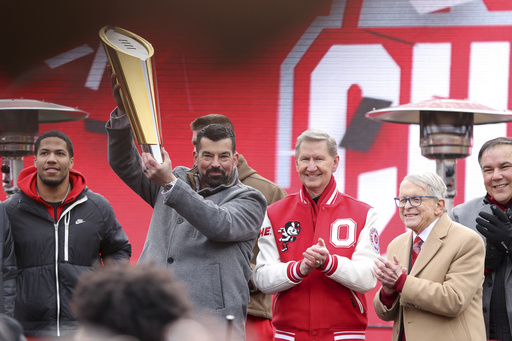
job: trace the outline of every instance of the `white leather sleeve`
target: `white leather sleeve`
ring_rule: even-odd
[[[295,262],[282,263],[279,254],[270,220],[267,214],[266,215],[260,231],[260,235],[258,239],[259,254],[258,254],[253,274],[253,278],[256,286],[263,292],[266,294],[274,294],[288,289],[301,282],[299,281],[292,281],[288,276],[288,266],[292,263],[299,264]]]

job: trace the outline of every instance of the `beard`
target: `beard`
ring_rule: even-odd
[[[59,185],[64,181],[66,177],[65,176],[61,178],[55,179],[50,179],[39,176],[40,179],[44,185],[51,187],[56,187]]]
[[[220,168],[211,168],[206,170],[205,174],[205,178],[204,180],[206,184],[210,187],[214,188],[219,186],[222,184],[226,183],[229,179],[230,175],[227,175],[224,169]],[[211,175],[211,172],[219,172],[222,174],[220,175]]]

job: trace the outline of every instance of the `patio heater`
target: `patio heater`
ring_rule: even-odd
[[[39,123],[54,123],[72,121],[86,119],[90,114],[78,109],[36,100],[24,99],[0,99],[0,156],[3,159],[1,168],[2,176],[2,182],[5,193],[9,197],[19,190],[17,183],[18,176],[23,167],[23,157],[33,155],[34,151],[34,145],[39,133]]]
[[[370,119],[378,121],[407,124],[420,124],[420,145],[422,155],[427,158],[436,160],[436,172],[445,181],[447,188],[446,206],[449,212],[453,207],[453,199],[456,193],[456,159],[464,158],[470,155],[473,141],[473,125],[499,123],[512,121],[512,111],[494,108],[467,100],[445,99],[433,99],[420,102],[385,108],[368,112],[365,116]]]

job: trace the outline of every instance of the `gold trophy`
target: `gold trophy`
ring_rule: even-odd
[[[155,93],[156,85],[156,74],[152,65],[152,59],[154,52],[152,45],[144,39],[133,33],[118,27],[105,26],[98,32],[113,70],[117,75],[118,81],[121,85],[121,98],[130,122],[136,141],[140,146],[143,152],[150,152],[159,163],[164,163],[160,148],[162,141],[161,125],[157,93]]]

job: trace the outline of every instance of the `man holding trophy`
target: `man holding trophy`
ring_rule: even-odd
[[[266,201],[260,192],[243,184],[238,180],[236,142],[234,132],[225,126],[214,124],[208,125],[198,132],[196,147],[194,151],[194,166],[190,168],[180,166],[173,168],[169,155],[163,147],[155,153],[155,148],[149,150],[142,147],[143,152],[140,156],[134,141],[138,130],[145,134],[139,123],[145,120],[132,110],[136,96],[129,96],[130,91],[139,94],[152,87],[139,83],[140,90],[136,90],[137,84],[124,85],[124,79],[130,78],[125,74],[137,72],[117,63],[122,58],[111,54],[107,47],[107,53],[114,71],[111,75],[111,85],[117,106],[107,123],[109,163],[118,176],[154,209],[145,244],[139,262],[150,261],[172,270],[177,280],[184,282],[188,290],[188,295],[195,307],[196,312],[217,315],[223,320],[229,321],[233,318],[232,328],[225,329],[232,340],[245,340],[244,326],[249,298],[248,282],[252,271],[250,264],[252,249],[265,215]],[[158,131],[160,127],[150,128]]]

